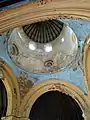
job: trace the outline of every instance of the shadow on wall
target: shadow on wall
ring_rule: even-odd
[[[7,108],[7,93],[4,85],[1,79],[0,80],[0,120],[1,118],[1,117],[5,117],[6,116]]]
[[[29,120],[38,120],[36,119],[41,120],[63,120],[61,119],[66,120],[74,120],[72,119],[79,120],[84,120],[84,118],[82,116],[82,111],[79,106],[73,98],[63,93],[61,93],[58,91],[50,91],[48,92],[47,92],[42,95],[37,99],[32,108],[30,114],[29,118],[31,119]]]

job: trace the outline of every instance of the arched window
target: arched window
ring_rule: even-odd
[[[73,98],[68,95],[65,94],[58,91],[49,91],[51,92],[47,92],[40,96],[36,101],[32,107],[32,110],[31,108],[29,119],[32,120],[84,120],[84,119],[82,115],[82,111],[78,104]]]

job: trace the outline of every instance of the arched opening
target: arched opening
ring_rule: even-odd
[[[29,119],[32,120],[84,120],[84,118],[82,116],[82,111],[78,104],[73,98],[68,95],[65,94],[58,91],[51,91],[47,92],[42,95],[37,99],[33,105],[31,110],[30,112]]]
[[[1,118],[1,117],[5,117],[6,116],[7,108],[7,93],[4,85],[1,79],[0,80],[0,120]]]

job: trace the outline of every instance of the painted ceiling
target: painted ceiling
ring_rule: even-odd
[[[15,64],[10,58],[8,54],[8,49],[7,51],[8,46],[7,41],[8,41],[8,37],[4,36],[6,35],[0,36],[0,57],[2,58],[9,64],[17,78],[19,78],[19,76],[23,73],[25,73],[27,77],[28,80],[32,80],[33,84],[38,84],[42,81],[50,79],[61,79],[66,80],[76,85],[83,90],[86,95],[87,93],[87,88],[85,84],[83,74],[84,76],[83,69],[83,55],[84,41],[87,35],[89,34],[90,30],[90,21],[83,20],[79,19],[60,19],[62,22],[68,25],[69,25],[70,29],[71,27],[72,29],[75,33],[77,37],[78,41],[78,45],[79,51],[78,49],[78,54],[75,59],[67,68],[62,70],[62,71],[54,73],[41,74],[29,72],[26,71],[21,69],[15,65]]]
[[[85,74],[86,74],[84,69],[85,67],[83,61],[83,56],[85,61],[85,59],[84,48],[86,44],[88,44],[89,40],[85,42],[86,38],[90,32],[90,21],[81,19],[77,19],[72,17],[68,18],[65,16],[66,17],[56,18],[58,19],[47,20],[29,24],[29,22],[27,25],[23,24],[21,24],[25,26],[19,26],[19,24],[17,25],[18,27],[5,32],[0,34],[0,56],[1,60],[3,59],[10,67],[12,71],[9,77],[10,81],[12,81],[14,85],[13,78],[17,78],[20,92],[21,101],[21,105],[20,109],[21,114],[19,116],[23,117],[24,115],[22,111],[27,111],[24,107],[26,106],[22,107],[24,105],[22,101],[26,102],[24,98],[24,101],[23,99],[29,88],[30,88],[35,85],[40,85],[41,82],[46,81],[47,81],[47,87],[48,85],[48,81],[53,82],[53,80],[62,81],[69,81],[65,83],[71,83],[73,84],[82,90],[87,97],[88,95],[88,87],[86,82],[85,84]],[[30,2],[35,2],[39,1],[42,6],[42,4],[43,0],[1,0],[0,3],[0,11],[8,10],[8,9],[17,7],[18,6],[29,3]],[[59,20],[61,27],[56,24],[52,25],[54,20]],[[45,46],[50,48],[51,47],[50,51],[45,51]],[[34,47],[37,47],[35,48],[30,48],[31,43],[33,43]],[[13,45],[16,45],[14,51],[12,48]],[[87,119],[85,114],[80,115],[86,118],[84,119]],[[48,63],[45,67],[45,63],[49,60],[49,65]],[[0,71],[0,76],[2,79],[2,71]],[[17,97],[19,95],[19,91],[16,96],[17,102],[18,100]],[[26,98],[31,97],[28,93]],[[6,20],[7,26],[9,26],[7,22],[9,20]],[[49,23],[47,24],[41,24],[45,22]],[[84,102],[86,102],[82,100],[83,101],[82,106],[84,106]],[[81,93],[80,99],[83,97]],[[14,23],[17,23],[18,20],[15,22],[13,19]],[[65,92],[63,88],[62,93]],[[18,107],[19,101],[17,104],[16,104]],[[36,29],[35,28],[34,30],[35,26],[37,26]],[[1,26],[2,26],[2,22],[1,21]],[[62,83],[64,87],[65,87],[63,83]],[[35,95],[37,91],[35,91]],[[43,1],[45,2],[48,0]],[[27,16],[29,16],[28,13]],[[19,59],[19,61],[16,60]],[[13,75],[11,75],[12,72]],[[41,87],[44,88],[44,86]],[[13,99],[15,99],[14,96]],[[45,28],[46,25],[46,30]],[[52,26],[51,28],[49,27]],[[47,39],[50,38],[52,39]],[[27,59],[22,59],[25,58]],[[47,66],[50,65],[49,67]],[[53,85],[52,88],[53,90]],[[15,86],[14,89],[15,91]],[[65,93],[68,94],[70,93]],[[73,97],[74,93],[72,96]]]

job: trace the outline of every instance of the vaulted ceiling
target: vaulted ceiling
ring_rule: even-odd
[[[47,86],[50,84],[51,88],[50,86],[51,91],[58,89],[63,93],[64,89],[66,93],[72,95],[73,97],[72,93],[74,93],[74,99],[78,101],[79,100],[82,109],[89,110],[87,106],[89,106],[87,101],[90,100],[90,76],[89,74],[90,70],[89,65],[90,67],[90,59],[89,55],[90,49],[90,8],[90,1],[88,0],[39,0],[27,0],[13,1],[13,2],[6,0],[2,0],[0,3],[0,80],[2,79],[7,91],[8,89],[7,95],[7,99],[15,99],[15,105],[12,103],[13,111],[17,108],[18,109],[15,113],[15,116],[18,115],[18,116],[27,117],[29,107],[29,103],[34,101],[31,96],[33,92],[37,98],[41,96],[38,95],[42,93],[50,89]],[[14,114],[11,109],[6,116]],[[85,102],[84,107],[84,109],[81,103]],[[57,79],[60,83],[52,79]],[[12,97],[8,97],[12,93]],[[19,110],[23,111],[21,113],[17,111],[21,111]],[[10,91],[8,88],[11,86]],[[70,89],[69,93],[66,92]],[[85,96],[85,99],[86,101],[83,101]],[[26,110],[22,110],[23,107]],[[36,88],[32,88],[32,86],[35,87]],[[40,92],[39,89],[42,89]],[[48,81],[49,79],[51,83]],[[61,86],[57,86],[61,84]],[[41,83],[46,82],[48,83]],[[76,92],[79,91],[80,93]],[[1,75],[4,74],[4,76]],[[75,97],[78,96],[80,97]],[[10,101],[9,104],[10,106]],[[8,82],[9,79],[9,83]]]

